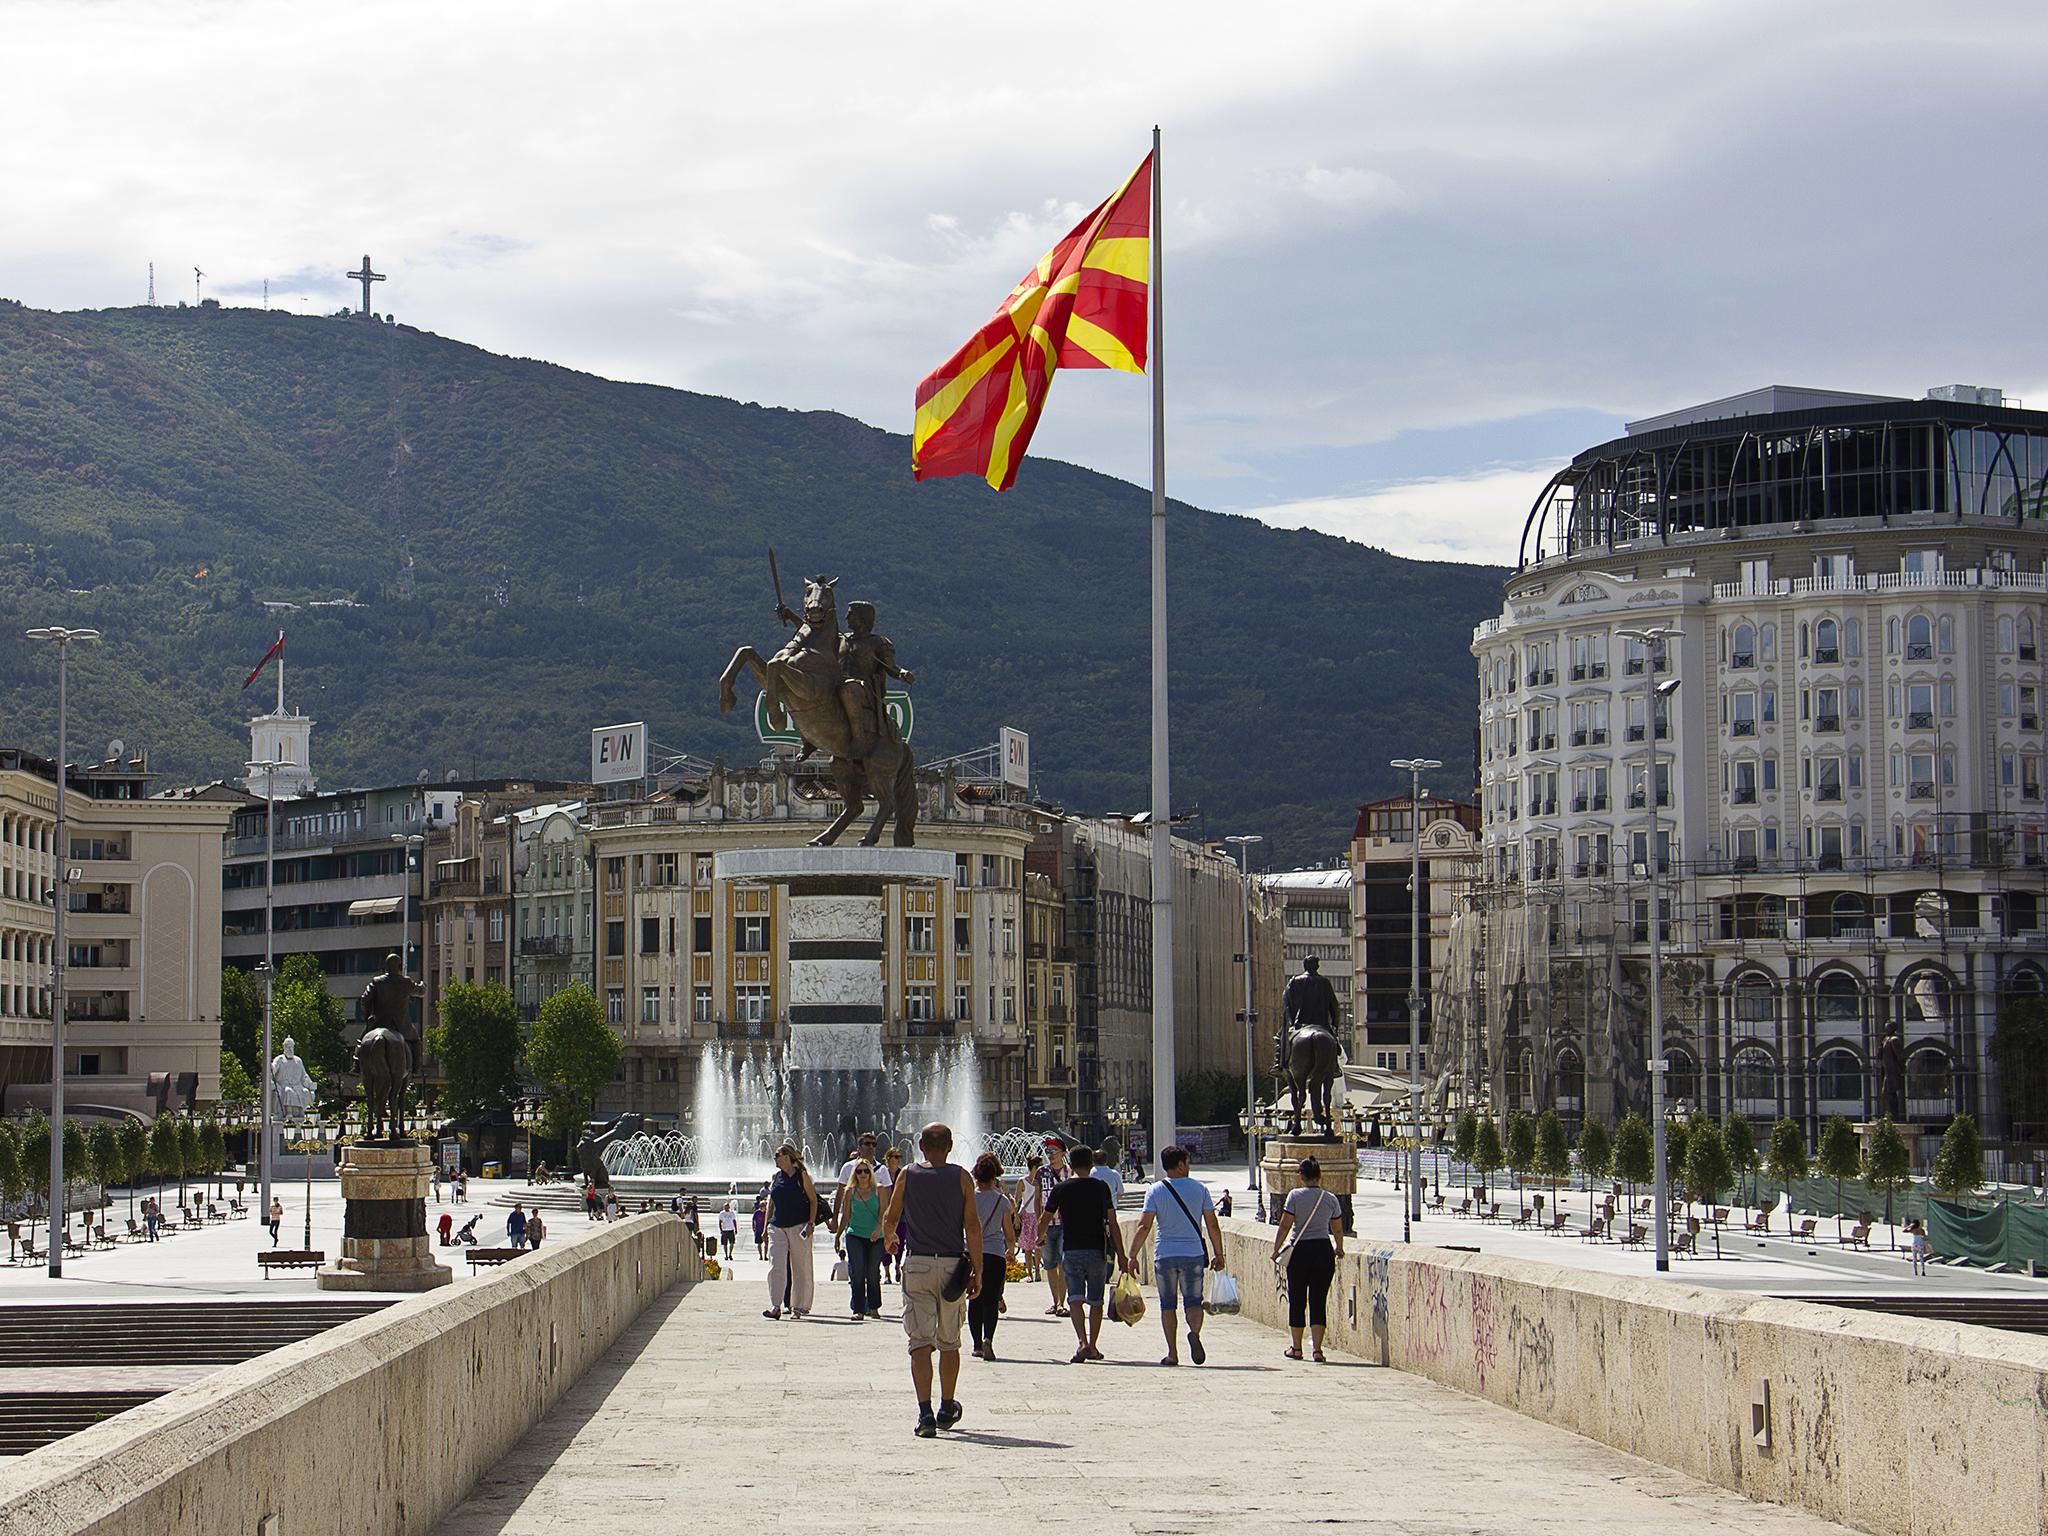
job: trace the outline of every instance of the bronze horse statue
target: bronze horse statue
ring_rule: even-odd
[[[402,1138],[405,1088],[411,1075],[411,1055],[409,1042],[395,1030],[380,1026],[366,1030],[356,1047],[353,1067],[362,1080],[364,1099],[364,1140],[377,1141],[380,1124],[389,1140],[396,1141]]]
[[[815,751],[826,754],[845,809],[811,844],[832,846],[874,797],[877,809],[860,845],[876,846],[885,825],[894,820],[894,845],[912,847],[917,815],[913,756],[881,705],[884,674],[911,678],[896,669],[888,642],[860,630],[841,636],[834,580],[807,578],[801,617],[780,601],[778,580],[778,618],[797,627],[794,636],[772,657],[764,660],[752,646],[739,646],[720,679],[720,710],[728,714],[737,704],[736,683],[742,672],[751,672],[766,694],[769,725],[784,730],[792,722],[805,744],[804,757]],[[849,616],[866,605],[851,604]]]
[[[1286,1074],[1291,1088],[1290,1135],[1300,1136],[1304,1101],[1308,1103],[1315,1125],[1326,1136],[1336,1135],[1331,1103],[1333,1085],[1341,1074],[1341,1053],[1337,1036],[1322,1024],[1304,1024],[1291,1031],[1286,1044]]]

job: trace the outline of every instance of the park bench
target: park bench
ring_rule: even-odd
[[[1796,1235],[1797,1239],[1803,1241],[1812,1239],[1816,1233],[1817,1223],[1817,1218],[1806,1218],[1801,1220]]]
[[[1499,1202],[1492,1202],[1483,1209],[1480,1214],[1480,1219],[1488,1221],[1499,1220],[1501,1213],[1501,1206]]]
[[[47,1257],[46,1250],[37,1248],[33,1235],[21,1239],[21,1263],[26,1264],[37,1264],[45,1261]]]
[[[1653,1207],[1653,1197],[1644,1197],[1638,1203],[1635,1214],[1642,1215],[1651,1214]]]
[[[142,1241],[147,1240],[147,1234],[141,1224],[133,1216],[126,1218],[127,1231],[125,1241]]]
[[[1461,1218],[1471,1216],[1473,1204],[1470,1198],[1464,1198],[1450,1214]]]
[[[270,1249],[258,1251],[258,1259],[265,1278],[275,1269],[317,1269],[325,1263],[324,1250],[298,1250]]]
[[[1868,1248],[1871,1225],[1867,1222],[1858,1222],[1842,1241],[1845,1246]]]
[[[1597,1241],[1603,1238],[1607,1233],[1607,1222],[1605,1218],[1596,1216],[1591,1221],[1586,1229],[1580,1234],[1583,1241]]]
[[[1566,1229],[1567,1217],[1566,1212],[1561,1206],[1554,1211],[1552,1221],[1547,1230],[1548,1234],[1553,1235],[1561,1233]]]
[[[529,1250],[515,1247],[471,1247],[466,1250],[466,1256],[473,1272],[479,1267],[503,1265],[519,1257]]]
[[[1714,1207],[1711,1216],[1712,1224],[1718,1227],[1729,1220],[1731,1213],[1731,1208]]]
[[[1683,1256],[1688,1255],[1697,1256],[1697,1240],[1698,1234],[1696,1230],[1689,1229],[1678,1233],[1673,1251],[1678,1255]]]
[[[205,1221],[211,1224],[223,1223],[229,1219],[226,1213],[210,1201],[206,1206],[204,1217]]]
[[[1446,1197],[1440,1193],[1430,1198],[1429,1204],[1431,1209],[1440,1212],[1444,1210],[1446,1203]]]
[[[1775,1198],[1763,1203],[1747,1224],[1749,1230],[1757,1232],[1769,1232],[1769,1219],[1775,1208]]]
[[[1624,1241],[1626,1246],[1639,1247],[1644,1243],[1648,1235],[1647,1227],[1641,1224],[1631,1222],[1627,1236]]]
[[[238,1198],[231,1198],[229,1203],[231,1215],[238,1219],[248,1216],[248,1208],[245,1202]]]
[[[1523,1209],[1510,1224],[1515,1227],[1528,1227],[1540,1214],[1540,1207]]]
[[[117,1246],[119,1239],[109,1233],[103,1216],[99,1222],[89,1227],[90,1240],[93,1246],[109,1248]]]

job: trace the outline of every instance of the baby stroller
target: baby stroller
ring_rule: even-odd
[[[461,1245],[475,1245],[477,1240],[475,1234],[478,1223],[483,1213],[479,1212],[471,1217],[456,1233],[456,1242]]]

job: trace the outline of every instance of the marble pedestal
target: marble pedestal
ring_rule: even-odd
[[[1916,1123],[1895,1121],[1894,1126],[1907,1150],[1910,1170],[1916,1174],[1924,1174],[1930,1166],[1922,1147],[1930,1127]],[[1857,1122],[1853,1128],[1858,1136],[1861,1149],[1867,1155],[1871,1138],[1876,1128],[1876,1122]]]
[[[345,1225],[341,1256],[335,1265],[320,1271],[316,1280],[322,1290],[421,1291],[451,1283],[452,1270],[435,1259],[426,1226],[425,1201],[431,1185],[432,1163],[428,1148],[410,1143],[399,1145],[351,1145],[345,1149],[339,1176],[345,1203]]]
[[[1320,1187],[1337,1198],[1341,1208],[1343,1229],[1348,1236],[1355,1233],[1352,1204],[1359,1166],[1353,1144],[1345,1139],[1304,1139],[1276,1138],[1266,1142],[1260,1164],[1268,1221],[1276,1225],[1287,1195],[1302,1184],[1297,1167],[1304,1158],[1315,1156],[1321,1167]]]

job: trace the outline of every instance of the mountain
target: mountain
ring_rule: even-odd
[[[282,625],[288,632],[288,700],[316,717],[313,764],[329,786],[461,773],[580,776],[591,725],[644,718],[656,743],[739,762],[760,755],[748,714],[717,715],[715,679],[737,643],[779,644],[764,553],[773,544],[792,597],[804,573],[837,573],[841,600],[869,597],[916,683],[921,761],[982,747],[1007,723],[1030,732],[1041,793],[1080,811],[1139,809],[1148,801],[1148,492],[1069,465],[1034,459],[1009,494],[966,480],[913,484],[907,439],[851,420],[603,379],[537,361],[506,358],[407,327],[209,306],[49,313],[0,300],[0,741],[41,746],[54,738],[53,659],[20,635],[28,624],[94,624],[105,641],[73,656],[69,720],[75,755],[120,736],[176,783],[235,775],[247,752],[246,718],[269,697],[239,684]],[[1263,832],[1276,865],[1338,856],[1360,800],[1402,788],[1387,759],[1420,752],[1446,761],[1437,789],[1469,787],[1476,697],[1469,628],[1500,605],[1499,570],[1406,561],[1356,544],[1173,503],[1168,523],[1175,806],[1201,809],[1206,833]]]

